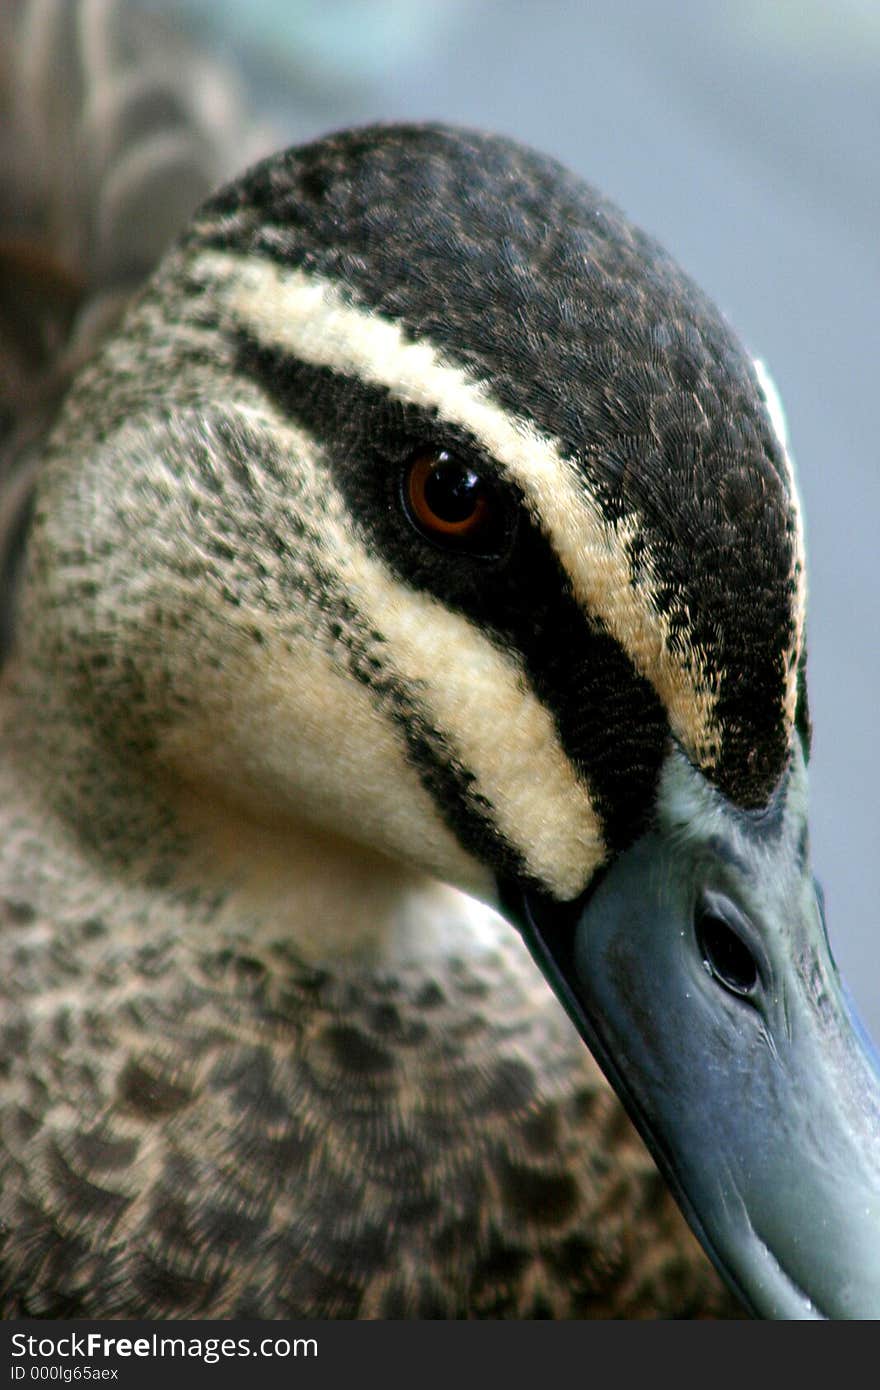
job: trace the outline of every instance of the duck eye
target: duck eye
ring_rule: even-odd
[[[402,489],[405,508],[411,522],[422,535],[439,545],[485,556],[497,553],[504,530],[503,505],[496,488],[469,464],[444,449],[425,449],[412,456],[405,469]]]
[[[751,996],[758,982],[759,976],[755,960],[751,952],[738,934],[721,917],[710,910],[701,913],[696,924],[697,943],[707,972],[730,992],[742,997]]]

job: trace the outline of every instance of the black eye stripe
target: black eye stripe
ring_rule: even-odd
[[[239,371],[254,378],[283,412],[315,434],[325,448],[334,479],[368,545],[406,585],[434,594],[445,606],[470,618],[504,649],[518,652],[532,689],[553,716],[563,750],[585,778],[611,850],[624,849],[643,828],[653,800],[668,737],[668,722],[659,697],[598,619],[584,613],[572,594],[569,580],[552,547],[513,484],[467,432],[438,419],[436,412],[396,400],[387,389],[294,359],[243,334],[239,338]],[[454,453],[500,490],[516,513],[516,524],[504,553],[488,558],[426,544],[401,515],[400,477],[415,448],[430,447]]]
[[[283,412],[309,429],[329,451],[338,483],[350,502],[376,503],[375,493],[354,499],[357,470],[371,486],[382,480],[386,490],[385,505],[399,505],[401,482],[412,459],[419,451],[446,454],[464,469],[472,470],[514,515],[526,505],[521,492],[495,460],[465,427],[440,419],[436,411],[394,398],[386,388],[291,357],[283,349],[264,345],[242,328],[236,334],[238,347],[236,368],[257,381]],[[364,514],[362,508],[353,504],[352,515]]]

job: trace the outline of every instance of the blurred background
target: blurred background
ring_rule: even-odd
[[[826,891],[830,932],[838,961],[875,1039],[880,1039],[880,927],[874,871],[880,842],[880,742],[875,715],[880,678],[877,557],[880,522],[880,254],[880,5],[871,0],[731,0],[709,5],[697,0],[300,0],[138,0],[144,7],[165,12],[240,73],[246,100],[279,142],[299,142],[335,127],[377,119],[438,118],[502,131],[552,153],[616,200],[633,219],[658,237],[719,304],[752,351],[768,363],[785,403],[806,510],[810,567],[810,686],[815,733],[812,766],[814,859]]]

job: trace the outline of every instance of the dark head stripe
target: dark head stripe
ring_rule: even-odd
[[[444,554],[424,542],[403,519],[398,503],[398,479],[407,458],[418,446],[447,447],[482,467],[488,462],[476,442],[460,429],[452,430],[427,410],[394,399],[386,389],[291,358],[276,348],[263,346],[242,330],[239,334],[238,371],[253,378],[284,413],[314,434],[323,447],[335,482],[370,548],[410,587],[432,593],[448,608],[461,613],[518,656],[537,696],[552,713],[563,750],[586,781],[612,851],[623,848],[639,830],[652,801],[670,729],[658,697],[599,620],[586,615],[569,591],[568,581],[550,544],[522,507],[511,551],[498,562]]]

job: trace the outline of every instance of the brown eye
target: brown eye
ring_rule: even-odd
[[[475,469],[446,450],[423,450],[412,457],[403,477],[403,492],[406,508],[412,522],[423,535],[439,544],[484,554],[493,553],[503,533],[503,504],[496,491]]]

